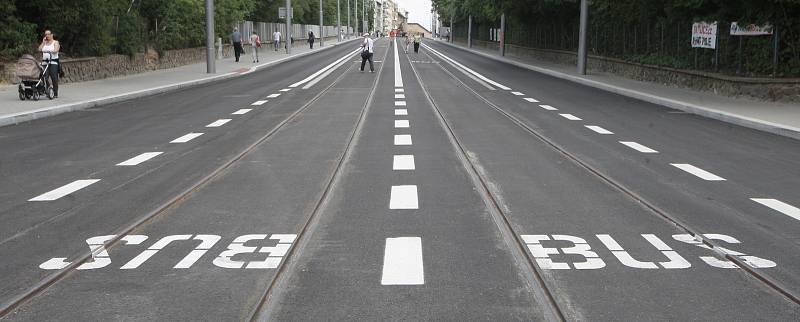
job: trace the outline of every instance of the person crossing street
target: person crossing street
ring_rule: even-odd
[[[363,74],[366,62],[369,61],[370,68],[370,72],[374,73],[373,59],[374,47],[374,40],[370,38],[370,33],[364,33],[363,35],[364,39],[361,45],[361,54],[362,60],[360,70]]]

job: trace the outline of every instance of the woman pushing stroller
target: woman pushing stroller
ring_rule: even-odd
[[[42,65],[50,65],[45,68],[46,75],[42,75],[44,79],[50,78],[50,83],[52,84],[53,92],[53,98],[58,97],[58,92],[59,62],[59,57],[60,45],[58,41],[53,39],[53,33],[49,30],[45,30],[42,42],[38,48],[41,53],[42,51]]]

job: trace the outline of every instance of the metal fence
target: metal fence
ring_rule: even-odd
[[[287,36],[286,27],[286,23],[271,23],[247,21],[242,21],[233,26],[238,27],[243,37],[243,43],[249,44],[249,37],[254,31],[265,43],[267,40],[272,41],[272,35],[276,30],[280,32],[283,38]],[[308,25],[292,24],[292,36],[295,41],[306,41],[308,38],[308,32],[313,31],[316,38],[323,37],[337,37],[336,26],[323,26],[324,30],[324,35],[319,25]],[[342,25],[342,31],[343,35],[352,34],[353,28]]]

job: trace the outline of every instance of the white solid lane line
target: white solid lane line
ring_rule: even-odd
[[[404,99],[406,98],[404,94],[395,94],[394,98],[397,99]]]
[[[271,94],[268,96],[266,97],[269,98],[275,98],[280,96],[282,94],[274,93],[276,94]]]
[[[421,240],[421,237],[398,237],[396,238],[387,238],[386,240],[381,283],[383,285],[424,285],[424,271]]]
[[[795,207],[791,205],[775,199],[761,198],[750,198],[750,199],[763,205],[773,209],[797,220],[800,220],[800,208]]]
[[[394,145],[412,145],[412,140],[411,135],[405,134],[403,135],[394,135]]]
[[[488,83],[493,85],[503,90],[511,90],[511,89],[484,76],[461,64],[447,56],[424,44],[422,46],[428,50],[441,57],[448,61],[449,61],[467,71],[477,77]]]
[[[582,120],[582,119],[578,117],[571,114],[558,114],[561,116],[569,120]]]
[[[360,49],[356,49],[323,68],[302,80],[289,86],[290,88],[294,88],[312,80],[321,74],[332,68],[343,61],[347,60],[350,57],[356,53],[360,52]]]
[[[232,120],[230,119],[220,119],[218,120],[213,122],[205,126],[208,127],[219,127],[225,124],[230,121]]]
[[[553,111],[558,110],[558,109],[549,105],[538,105],[542,108],[546,110],[548,110]]]
[[[391,189],[390,198],[389,209],[419,209],[418,202],[417,185],[400,185],[398,186],[392,186]]]
[[[410,124],[408,120],[395,120],[394,123],[394,127],[397,128],[409,128],[410,126]]]
[[[525,100],[532,103],[537,103],[540,101],[533,98],[527,97],[526,98],[522,98]]]
[[[395,106],[406,106],[406,101],[395,101]]]
[[[202,133],[189,133],[187,134],[182,136],[171,141],[170,143],[185,143],[191,140],[200,136],[204,134]]]
[[[523,96],[526,95],[520,92],[518,92],[514,91],[516,92],[511,92],[513,95],[518,96]]]
[[[285,89],[281,89],[280,92],[287,92],[291,90],[291,88],[283,88]]]
[[[406,109],[395,109],[394,111],[394,115],[399,116],[408,115],[408,110]]]
[[[402,88],[395,88],[395,92],[398,93],[404,93],[404,89]]]
[[[585,125],[587,128],[597,133],[607,135],[612,134],[614,133],[610,131],[603,128],[599,126],[591,125]]]
[[[268,100],[261,100],[257,101],[251,104],[252,105],[257,106],[262,105],[268,102]]]
[[[56,200],[62,197],[84,188],[101,180],[99,179],[88,179],[84,180],[77,180],[73,182],[38,196],[31,199],[28,201],[49,201]]]
[[[117,166],[135,166],[163,153],[164,152],[147,152],[117,164]]]
[[[683,164],[671,163],[671,165],[683,170],[700,178],[709,181],[725,181],[725,179],[707,171],[694,166],[690,164]]]
[[[657,153],[659,152],[646,146],[640,144],[636,142],[628,141],[619,141],[620,143],[640,152],[645,153]]]
[[[415,170],[415,161],[413,155],[393,155],[393,170]]]
[[[400,67],[400,63],[398,49],[398,45],[397,40],[395,40],[393,48],[394,56],[393,54],[394,68],[394,86],[397,87],[403,87],[402,72]]]
[[[232,113],[232,115],[240,115],[245,114],[251,111],[253,109],[240,109]]]

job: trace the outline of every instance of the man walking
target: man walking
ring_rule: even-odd
[[[361,46],[361,54],[362,60],[360,70],[360,72],[364,73],[365,62],[369,61],[370,68],[370,72],[374,74],[373,58],[374,48],[373,50],[374,42],[371,38],[369,33],[364,33],[363,35],[364,39]]]
[[[422,41],[422,34],[420,33],[416,33],[418,34],[414,35],[414,51],[417,55],[418,54],[420,45]]]
[[[273,36],[274,50],[277,51],[280,47],[281,33],[280,33],[277,28],[273,34]]]
[[[230,37],[233,44],[234,53],[236,62],[239,62],[240,56],[244,51],[242,46],[241,39],[241,35],[237,28],[234,28],[234,30]]]
[[[313,32],[314,31],[309,31],[308,36],[308,42],[310,46],[310,49],[313,49],[314,42],[315,40],[315,36]]]

